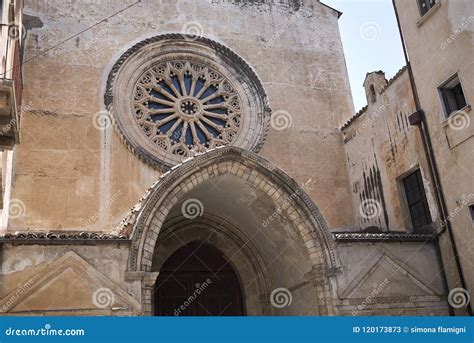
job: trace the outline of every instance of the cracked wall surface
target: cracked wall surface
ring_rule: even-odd
[[[24,206],[22,216],[12,216],[7,233],[18,231],[98,231],[111,233],[138,200],[162,174],[130,152],[106,120],[104,128],[98,119],[105,109],[103,100],[108,75],[119,57],[133,45],[149,37],[171,32],[200,34],[225,45],[239,55],[254,69],[267,93],[274,118],[285,118],[283,129],[276,119],[259,154],[283,170],[305,190],[317,206],[330,230],[356,231],[376,226],[385,231],[410,231],[396,181],[400,176],[418,166],[425,172],[418,132],[408,124],[407,116],[415,110],[407,73],[403,70],[388,84],[377,75],[370,75],[384,86],[377,88],[376,101],[339,129],[354,113],[337,21],[340,13],[314,0],[303,5],[298,1],[140,1],[96,1],[57,1],[30,0],[25,6],[28,30],[24,59],[24,100],[29,106],[22,112],[22,143],[16,147],[12,198],[21,200]],[[278,212],[280,208],[246,184],[215,178],[193,193],[184,181],[179,189],[182,202],[186,196],[204,197],[203,206],[221,215],[231,211],[233,220],[244,226],[249,235],[259,232],[252,243],[270,260],[282,256],[275,264],[278,284],[290,288],[295,294],[295,306],[276,313],[333,315],[448,314],[444,285],[432,242],[336,243],[331,251],[331,259],[340,256],[342,266],[328,270],[324,264],[312,265],[302,252],[305,248],[314,256],[325,255],[314,243],[311,231],[296,237],[293,232],[304,225],[294,225]],[[129,270],[130,243],[100,242],[85,239],[74,241],[61,240],[60,244],[28,242],[26,246],[4,243],[1,250],[0,299],[7,312],[24,314],[33,309],[35,313],[86,314],[150,314],[153,289],[157,271]],[[114,290],[116,301],[103,308],[90,304],[95,292],[103,286]],[[161,255],[149,242],[157,238],[160,226],[144,238],[149,265]],[[360,205],[371,198],[380,203],[380,212],[370,219],[361,215]],[[260,305],[269,306],[269,295],[255,292],[250,295],[256,315]],[[431,188],[427,181],[427,194],[433,220],[438,219]],[[239,212],[236,206],[222,206],[233,201],[249,207]],[[74,281],[81,276],[87,281],[80,291]],[[255,260],[238,267],[254,271]],[[56,292],[63,296],[49,299],[44,292]],[[263,227],[272,231],[267,236],[257,230]],[[190,182],[194,185],[203,181],[194,175]],[[269,183],[273,197],[281,195]],[[256,178],[255,173],[248,171],[246,177]],[[193,240],[198,232],[183,238]],[[272,217],[272,225],[261,221]],[[181,201],[172,213],[179,213]],[[305,221],[309,231],[315,228]]]
[[[306,187],[331,227],[347,227],[353,220],[351,200],[345,196],[349,183],[342,148],[342,139],[338,127],[353,110],[343,53],[337,25],[338,13],[314,0],[304,6],[253,2],[179,1],[124,1],[119,8],[115,1],[67,1],[54,4],[35,0],[26,2],[24,12],[30,18],[24,58],[24,101],[32,106],[22,114],[22,143],[16,149],[12,198],[23,200],[26,210],[22,218],[11,218],[9,230],[110,230],[160,174],[128,151],[112,128],[97,129],[97,113],[104,109],[103,99],[106,76],[120,55],[138,41],[158,34],[184,31],[190,28],[200,34],[222,43],[238,54],[252,66],[266,89],[274,115],[290,114],[291,126],[282,130],[271,129],[261,152]]]
[[[406,207],[403,202],[403,193],[400,187],[401,178],[419,168],[424,178],[424,185],[433,222],[440,220],[431,183],[429,179],[429,169],[425,162],[422,143],[420,139],[419,129],[409,124],[408,116],[415,111],[415,106],[411,91],[407,69],[403,68],[388,84],[386,79],[383,87],[376,91],[376,101],[371,103],[343,127],[346,157],[352,186],[351,191],[354,204],[354,214],[356,221],[353,230],[360,230],[375,226],[384,231],[393,231],[412,232],[411,221]],[[366,83],[371,85],[370,74]],[[374,209],[373,213],[367,210]]]

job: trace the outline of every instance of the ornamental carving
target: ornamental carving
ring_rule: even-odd
[[[218,147],[230,145],[240,147],[249,151],[258,152],[264,143],[269,126],[271,112],[263,86],[251,67],[241,58],[225,46],[202,37],[190,37],[180,34],[168,34],[151,38],[137,44],[122,55],[109,74],[105,97],[105,101],[119,135],[130,150],[146,162],[165,170],[180,163],[185,159]]]
[[[187,157],[217,147],[232,143],[239,133],[242,119],[242,102],[230,80],[217,71],[202,64],[181,60],[174,60],[158,64],[147,70],[141,75],[135,87],[133,102],[135,119],[146,137],[163,150],[172,154]]]

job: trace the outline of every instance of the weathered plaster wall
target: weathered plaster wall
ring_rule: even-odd
[[[111,127],[104,130],[97,129],[97,113],[103,109],[103,91],[108,72],[122,52],[144,38],[168,32],[188,32],[201,34],[225,44],[249,62],[261,79],[268,94],[274,114],[291,119],[291,126],[282,130],[271,129],[261,154],[273,161],[306,187],[332,227],[348,226],[353,220],[351,202],[346,196],[348,181],[340,134],[337,129],[347,114],[353,112],[345,64],[337,24],[337,12],[315,1],[310,1],[308,7],[250,3],[240,4],[211,1],[144,1],[140,3],[107,1],[66,1],[53,4],[45,1],[26,1],[24,12],[38,18],[44,25],[29,30],[26,41],[24,72],[24,100],[30,107],[22,116],[22,143],[16,149],[12,198],[22,203],[23,213],[10,219],[9,230],[50,230],[54,229],[107,230],[116,224],[158,176],[159,172],[150,168],[129,152]],[[118,14],[114,14],[128,5],[132,6]]]
[[[96,245],[3,245],[0,273],[0,314],[15,315],[133,315],[142,314],[141,295],[142,283],[140,277],[131,277],[126,269],[128,257],[128,244],[103,243]],[[342,267],[331,279],[337,293],[335,303],[339,315],[449,315],[442,276],[433,244],[424,242],[400,243],[384,243],[338,242],[337,247]],[[310,278],[305,282],[294,284],[297,280],[271,263],[273,273],[265,268],[265,278],[258,281],[251,279],[249,284],[243,285],[248,306],[254,304],[257,308],[247,307],[248,314],[261,315],[258,305],[267,306],[272,315],[318,315],[318,306],[315,302],[315,290]],[[160,246],[160,254],[166,256],[173,251],[173,239],[194,239],[201,236],[227,253],[233,262],[237,262],[242,280],[254,272],[254,261],[243,263],[244,256],[235,253],[236,246],[229,246],[221,233],[210,235],[210,231],[203,232],[203,228],[170,235]],[[272,308],[266,299],[269,294],[260,294],[255,287],[262,280],[272,288],[279,286],[289,287],[293,299],[292,305],[281,309]],[[277,258],[287,262],[286,269],[292,266],[296,269],[302,268],[294,253],[285,250],[285,254]],[[276,279],[264,279],[270,274]],[[278,248],[273,253],[280,252]]]
[[[449,308],[446,300],[445,289],[434,244],[425,242],[399,243],[395,242],[387,243],[376,242],[372,243],[350,242],[339,242],[338,247],[340,259],[343,266],[341,274],[337,275],[338,307],[341,315],[449,315]]]
[[[415,111],[414,103],[410,87],[408,73],[404,68],[388,85],[386,80],[381,76],[385,83],[384,87],[376,87],[376,103],[369,103],[366,109],[361,111],[352,121],[343,128],[346,155],[352,187],[352,195],[356,220],[355,230],[372,226],[377,226],[383,230],[412,231],[409,213],[404,206],[404,196],[400,189],[400,178],[419,167],[422,173],[428,202],[433,220],[437,220],[437,210],[432,190],[428,178],[428,170],[424,161],[423,148],[418,129],[408,123],[408,116]],[[367,88],[376,81],[371,79],[378,74],[374,73],[368,75],[366,80]]]
[[[126,268],[128,256],[128,244],[120,244],[106,243],[97,245],[16,245],[4,244],[1,251],[0,278],[0,315],[5,312],[9,315],[113,315],[140,314],[141,283],[136,280],[128,280],[126,276]]]
[[[110,68],[124,51],[138,41],[165,32],[184,32],[189,27],[230,47],[252,65],[264,84],[274,113],[292,124],[282,130],[272,129],[261,153],[301,183],[317,204],[330,227],[365,226],[377,225],[385,229],[409,229],[400,201],[395,179],[419,165],[426,170],[417,151],[422,151],[416,129],[407,125],[407,115],[414,110],[405,72],[377,96],[378,100],[341,132],[339,128],[353,110],[337,23],[337,13],[315,1],[307,8],[298,7],[291,0],[291,6],[248,3],[240,4],[218,1],[163,1],[121,2],[121,8],[113,1],[67,1],[55,3],[28,0],[24,11],[43,23],[28,32],[24,66],[26,107],[22,120],[22,144],[15,149],[13,197],[20,206],[20,213],[11,216],[9,230],[108,230],[117,223],[160,174],[129,152],[111,127],[101,130],[97,123],[97,113],[103,109],[103,91]],[[38,313],[75,314],[136,314],[140,312],[143,275],[127,273],[129,250],[126,244],[109,243],[97,245],[3,245],[1,250],[0,299],[10,312],[34,310]],[[327,278],[338,296],[337,307],[342,315],[365,314],[447,314],[434,247],[430,244],[387,244],[340,243],[337,247],[343,268]],[[289,287],[294,293],[295,304],[284,314],[312,314],[316,294],[321,294],[321,301],[333,302],[332,295],[319,280],[306,280],[310,266],[303,253],[303,242],[284,228],[295,228],[284,218],[279,218],[268,237],[259,236],[254,242],[265,257],[270,260],[289,243],[290,249],[275,262],[275,271],[286,272],[275,276],[275,286]],[[253,192],[240,184],[228,186],[220,196],[202,189],[188,195],[202,199],[206,209],[230,217],[252,234],[265,215],[276,209],[260,195],[233,199],[232,190]],[[383,204],[379,215],[367,221],[360,217],[359,204],[373,196]],[[117,301],[102,309],[91,301],[97,288],[111,289]],[[223,202],[247,203],[257,199],[254,211],[222,206]],[[134,5],[97,26],[88,28],[128,5]],[[373,289],[378,290],[382,282],[383,286],[373,303]],[[427,185],[428,198],[432,206],[431,191]],[[114,312],[113,306],[123,309]]]
[[[470,1],[450,1],[442,0],[425,18],[421,18],[415,3],[398,0],[396,2],[400,18],[400,22],[412,66],[421,106],[425,113],[443,189],[448,209],[449,216],[468,290],[473,294],[474,286],[474,248],[473,223],[470,217],[468,205],[474,203],[474,159],[472,158],[474,149],[474,113],[471,108],[474,101],[474,65],[471,60],[474,53],[474,3]],[[437,88],[457,71],[459,75],[468,106],[448,120],[446,120]],[[446,233],[440,241],[442,253],[445,260],[448,275],[456,275],[450,270],[454,267],[452,251]],[[460,286],[457,277],[452,277],[449,289]]]

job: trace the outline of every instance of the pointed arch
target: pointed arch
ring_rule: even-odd
[[[289,176],[269,161],[249,151],[236,147],[229,146],[215,149],[185,161],[161,176],[148,192],[142,200],[134,220],[129,267],[129,271],[150,271],[154,249],[158,235],[172,207],[188,192],[201,183],[221,175],[230,174],[251,184],[265,193],[281,206],[282,213],[290,219],[295,230],[301,235],[307,249],[308,255],[314,268],[323,268],[328,271],[337,270],[340,266],[333,238],[329,231],[326,223],[318,208],[304,190]]]

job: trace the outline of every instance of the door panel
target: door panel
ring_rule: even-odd
[[[244,315],[242,293],[239,281],[236,274],[221,252],[212,246],[198,242],[193,242],[177,250],[164,264],[156,282],[155,295],[155,315],[164,316],[178,315],[183,316],[239,316]]]

